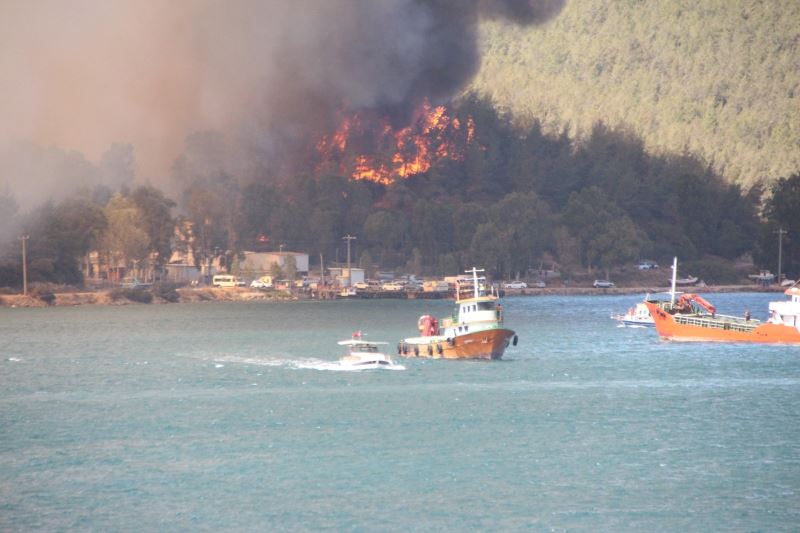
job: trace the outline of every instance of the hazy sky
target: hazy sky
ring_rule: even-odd
[[[225,128],[234,120],[243,80],[229,75],[222,64],[214,74],[199,59],[214,61],[213,52],[201,50],[210,44],[198,13],[213,10],[202,1],[136,2],[93,0],[61,0],[6,1],[0,7],[0,117],[0,142],[19,139],[81,152],[95,162],[114,141],[134,143],[140,173],[156,181],[178,153],[185,134],[196,129]]]

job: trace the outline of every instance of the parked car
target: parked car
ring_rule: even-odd
[[[593,285],[594,288],[610,288],[614,287],[614,283],[608,280],[602,280],[596,279],[598,280],[594,280]]]
[[[659,265],[654,262],[644,260],[646,261],[641,261],[638,266],[639,271],[640,270],[646,270],[657,269]]]
[[[544,288],[546,287],[546,283],[543,281],[538,281],[533,285],[537,288]]]
[[[384,291],[397,292],[402,291],[404,290],[404,286],[402,284],[394,282],[388,282],[390,283],[386,283],[382,284],[381,289]]]
[[[519,281],[509,281],[511,282],[507,282],[503,283],[503,288],[508,289],[523,289],[528,287],[528,286],[525,282]]]
[[[367,282],[358,282],[354,283],[353,287],[358,290],[366,290],[370,287],[369,286]]]

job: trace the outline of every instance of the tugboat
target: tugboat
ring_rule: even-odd
[[[440,321],[429,315],[422,315],[418,321],[420,336],[403,339],[397,346],[398,354],[407,357],[442,358],[449,359],[501,359],[509,344],[517,345],[518,338],[514,331],[503,327],[503,310],[498,297],[493,290],[487,295],[484,277],[478,277],[478,273],[485,271],[474,268],[467,272],[472,278],[462,278],[457,282],[456,293],[456,306],[453,316],[444,318]]]
[[[670,300],[662,300],[650,299],[645,302],[654,320],[659,336],[664,339],[680,341],[707,341],[800,344],[800,288],[796,285],[787,289],[784,293],[789,297],[789,301],[777,301],[769,303],[770,317],[765,323],[751,318],[748,311],[743,318],[716,314],[716,307],[697,294],[683,294],[676,300],[674,295],[676,261],[673,265],[673,292]]]

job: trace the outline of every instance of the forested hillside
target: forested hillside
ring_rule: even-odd
[[[733,281],[737,276],[727,264],[749,252],[762,264],[775,265],[776,241],[774,232],[779,226],[789,231],[783,251],[785,272],[794,272],[800,263],[800,249],[792,243],[800,228],[797,215],[799,174],[768,188],[764,221],[758,217],[760,186],[743,195],[739,186],[725,182],[690,154],[648,155],[636,135],[596,125],[585,139],[577,143],[563,136],[544,135],[536,123],[522,130],[485,100],[474,96],[462,99],[450,112],[462,123],[474,120],[474,141],[466,145],[463,159],[441,159],[426,172],[386,184],[334,174],[299,174],[283,182],[246,182],[198,163],[225,151],[221,136],[207,136],[204,150],[189,150],[175,170],[186,185],[179,201],[184,213],[175,220],[169,215],[175,204],[154,187],[84,190],[59,204],[47,204],[27,215],[14,215],[13,199],[7,197],[7,225],[26,228],[30,280],[81,283],[80,260],[91,249],[127,264],[143,264],[156,256],[162,265],[170,256],[169,241],[175,226],[193,228],[193,256],[199,264],[222,255],[228,265],[236,253],[259,247],[305,251],[315,258],[322,253],[328,262],[345,259],[343,235],[356,235],[354,258],[365,267],[374,265],[422,275],[450,275],[476,263],[494,276],[508,278],[542,264],[557,264],[566,276],[599,269],[605,272],[645,257],[665,262],[676,255],[709,282]],[[18,240],[12,239],[0,254],[0,285],[14,286],[21,278]]]
[[[643,138],[649,151],[698,154],[728,179],[746,187],[762,179],[770,182],[800,170],[800,2],[780,0],[753,1],[737,0],[650,0],[569,0],[561,13],[545,26],[522,28],[496,21],[483,25],[483,65],[472,87],[520,117],[534,117],[542,122],[546,132],[561,132],[566,126],[570,136],[579,138],[589,134],[594,123],[601,121],[612,127],[624,126]]]

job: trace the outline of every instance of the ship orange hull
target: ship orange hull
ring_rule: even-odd
[[[745,342],[750,343],[765,343],[800,344],[800,330],[796,327],[779,324],[763,323],[748,331],[737,331],[733,329],[727,329],[716,327],[707,327],[689,324],[681,324],[675,321],[674,316],[666,312],[653,303],[647,302],[646,304],[654,320],[659,336],[665,339],[677,341]]]
[[[505,351],[515,334],[512,330],[499,328],[456,336],[448,342],[447,340],[422,343],[415,343],[401,342],[398,346],[398,353],[403,356],[410,357],[456,359],[501,359]]]

